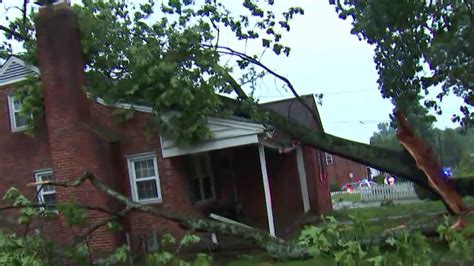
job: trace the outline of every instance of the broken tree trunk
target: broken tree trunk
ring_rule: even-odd
[[[432,148],[419,137],[413,131],[404,115],[400,112],[396,112],[396,116],[399,126],[397,130],[397,138],[402,145],[410,154],[414,158],[417,167],[423,171],[427,179],[429,186],[438,194],[439,194],[451,213],[457,215],[463,214],[466,210],[466,208],[461,197],[455,189],[454,184],[442,173],[442,166],[438,158]]]

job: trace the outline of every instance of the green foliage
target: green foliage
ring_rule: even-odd
[[[109,231],[114,232],[119,232],[123,230],[123,227],[116,221],[109,221],[106,226]]]
[[[162,246],[159,251],[148,254],[147,259],[148,265],[174,265],[189,266],[193,265],[198,266],[208,266],[213,265],[213,261],[212,257],[206,254],[198,253],[193,261],[189,262],[178,257],[178,255],[184,247],[189,247],[199,242],[201,237],[189,233],[184,235],[182,239],[179,242],[178,246],[174,250],[173,248],[177,241],[172,235],[168,234],[163,235],[161,240]]]
[[[82,227],[89,223],[88,218],[88,217],[84,209],[80,208],[75,204],[71,202],[69,203],[61,203],[57,204],[57,208],[60,213],[64,216],[68,224],[72,226]]]
[[[207,254],[202,253],[198,253],[193,263],[191,264],[194,266],[209,266],[213,265],[213,258]]]
[[[87,82],[86,89],[92,97],[101,97],[108,103],[117,103],[124,102],[152,107],[155,115],[151,124],[159,129],[160,134],[172,136],[179,145],[186,145],[212,136],[206,126],[207,117],[233,113],[228,111],[217,93],[230,94],[236,88],[229,78],[229,73],[233,73],[238,80],[254,89],[257,80],[263,77],[264,73],[258,71],[246,59],[238,57],[220,44],[220,32],[230,33],[237,40],[244,42],[262,42],[262,50],[268,49],[277,54],[289,55],[291,49],[283,43],[282,34],[290,30],[291,19],[305,12],[299,7],[291,7],[279,14],[272,11],[273,1],[260,2],[244,1],[242,11],[231,13],[221,1],[207,1],[200,3],[184,0],[166,1],[160,4],[150,1],[139,4],[134,4],[118,0],[108,1],[98,1],[84,0],[82,4],[73,7],[78,16],[80,26],[82,47],[84,56]],[[9,26],[15,30],[22,30],[17,38],[24,48],[24,57],[29,62],[36,63],[36,43],[33,19],[37,15],[30,11],[30,15],[25,19],[14,19]],[[133,110],[117,111],[117,116],[121,121],[130,119],[133,115]],[[2,49],[9,49],[9,53],[14,52],[10,47],[13,36],[9,35],[5,41]],[[161,115],[172,110],[180,111],[171,119],[166,119]],[[243,103],[240,107],[253,109],[256,102],[251,100],[251,104]],[[235,62],[238,66],[238,73],[231,67]],[[41,109],[41,104],[36,102],[35,108]],[[34,119],[39,121],[41,116],[33,115]],[[258,58],[257,53],[249,58]],[[228,61],[229,55],[235,59]],[[35,95],[37,101],[42,98]]]
[[[127,246],[124,245],[116,249],[113,254],[106,258],[97,260],[96,264],[99,265],[103,265],[107,266],[112,265],[121,265],[126,263],[130,252]]]
[[[453,252],[457,255],[464,257],[462,258],[472,259],[472,249],[470,245],[469,240],[462,231],[451,228],[448,217],[445,216],[445,222],[437,227],[437,231],[440,235],[440,239],[444,240],[448,244],[449,250]]]
[[[472,52],[472,2],[461,0],[435,1],[400,1],[382,0],[378,1],[338,0],[329,0],[336,6],[336,10],[342,19],[351,18],[352,24],[351,33],[373,45],[375,52],[374,60],[379,74],[378,84],[383,97],[390,98],[395,106],[407,114],[420,115],[426,117],[426,110],[420,106],[421,100],[425,107],[433,110],[439,114],[442,112],[439,103],[446,95],[452,93],[464,100],[460,108],[462,116],[454,116],[454,121],[460,121],[462,125],[469,126],[474,120],[472,83],[474,72],[474,60]],[[430,95],[437,95],[434,99]]]
[[[467,177],[473,177],[474,175],[474,153],[470,153],[466,152],[459,163],[457,171],[455,173],[456,176]]]
[[[206,127],[206,117],[221,114],[224,107],[217,92],[227,94],[234,92],[228,74],[233,72],[233,68],[223,64],[222,56],[233,55],[229,51],[219,46],[219,34],[224,31],[231,33],[240,41],[264,40],[261,49],[271,49],[277,54],[289,55],[290,49],[282,41],[282,33],[289,31],[291,20],[296,16],[304,13],[301,8],[292,7],[280,14],[275,14],[272,9],[273,2],[262,3],[245,1],[243,12],[230,12],[221,1],[207,1],[200,3],[183,0],[170,1],[160,4],[150,1],[140,4],[132,4],[121,1],[96,1],[84,0],[81,6],[74,6],[80,25],[82,46],[86,64],[87,90],[93,97],[99,96],[109,103],[124,102],[152,107],[155,115],[153,125],[157,126],[162,134],[174,137],[178,144],[185,145],[210,136],[210,132]],[[18,40],[22,44],[29,62],[35,63],[35,41],[33,22],[35,13],[25,19],[14,19],[9,26],[13,29],[26,29],[28,34]],[[238,57],[228,63],[238,62],[243,83],[255,84],[255,80],[264,76],[245,60]],[[161,115],[171,110],[181,111],[168,121]],[[117,115],[123,119],[130,119],[134,112],[121,112]],[[8,36],[5,45],[10,43],[12,36]]]
[[[401,150],[403,149],[396,137],[396,132],[395,128],[390,125],[391,124],[384,122],[386,123],[380,123],[377,125],[378,129],[378,132],[374,132],[371,138],[370,139],[370,144],[376,146],[393,149],[396,150]]]
[[[188,234],[184,235],[179,244],[180,249],[181,248],[184,247],[188,247],[199,242],[200,241],[200,237],[196,235],[191,234]]]
[[[3,198],[3,200],[8,200],[13,201],[12,206],[21,207],[19,211],[17,220],[19,224],[29,224],[33,218],[34,216],[38,215],[38,210],[32,207],[31,206],[31,201],[25,196],[17,189],[15,187],[11,187],[5,194]]]
[[[33,235],[25,237],[20,237],[15,234],[7,234],[3,232],[0,232],[0,264],[3,265],[47,265],[42,253],[45,249],[44,245],[45,243],[43,239],[37,235]]]
[[[404,231],[404,232],[388,238],[385,242],[391,247],[390,256],[396,258],[401,265],[431,265],[433,254],[430,246],[425,236],[418,232],[413,233],[413,232]]]
[[[14,99],[22,103],[21,108],[21,114],[27,117],[28,130],[22,131],[28,135],[33,136],[35,131],[40,128],[43,122],[44,111],[43,102],[43,96],[40,82],[37,77],[28,77],[26,80],[21,82],[18,87],[14,92]]]
[[[300,244],[309,248],[313,256],[328,256],[333,257],[335,261],[347,265],[352,265],[356,264],[365,258],[367,254],[362,248],[360,243],[358,241],[351,239],[345,239],[343,234],[344,230],[344,226],[340,224],[332,217],[323,217],[324,225],[320,227],[312,226],[306,227],[301,233],[299,240]],[[362,233],[365,231],[365,227],[359,218],[354,216],[354,220],[357,225],[362,225],[360,229]]]
[[[456,176],[470,176],[469,174],[472,164],[469,164],[470,154],[474,152],[474,129],[467,129],[459,128],[453,129],[447,128],[443,130],[429,127],[420,123],[417,119],[410,121],[417,132],[434,150],[438,154],[443,165],[453,167]],[[378,126],[378,132],[374,132],[370,140],[371,145],[397,150],[401,150],[402,148],[397,139],[395,129],[388,123],[380,123]],[[460,170],[461,167],[466,170]]]

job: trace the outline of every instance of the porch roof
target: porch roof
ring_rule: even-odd
[[[207,127],[212,132],[213,139],[203,140],[199,143],[184,147],[176,145],[173,139],[160,136],[162,155],[165,158],[196,153],[234,147],[259,143],[272,148],[282,147],[286,146],[282,143],[272,139],[273,131],[267,129],[264,125],[230,118],[228,119],[224,118],[208,117],[207,122]]]

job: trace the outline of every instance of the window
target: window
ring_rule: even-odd
[[[134,201],[145,202],[161,202],[161,194],[159,178],[156,155],[153,153],[147,153],[128,157],[128,162],[129,172],[131,183],[132,193],[132,197]]]
[[[333,164],[333,156],[331,154],[325,153],[325,157],[326,165],[330,165]]]
[[[8,104],[9,108],[10,120],[13,133],[14,132],[20,131],[26,129],[28,126],[27,121],[28,123],[28,116],[20,113],[21,109],[21,104],[19,101],[15,100],[13,95],[8,95]]]
[[[44,204],[55,204],[56,202],[56,194],[55,187],[50,185],[43,185],[39,184],[38,186],[37,184],[38,195],[38,199],[39,203]],[[35,174],[35,178],[36,182],[38,182],[53,181],[54,179],[52,170],[40,170],[42,171],[37,171]]]
[[[198,202],[213,199],[215,198],[214,180],[211,166],[210,157],[208,153],[202,153],[191,156],[193,172],[191,183],[192,185],[193,194],[195,197],[195,201]]]

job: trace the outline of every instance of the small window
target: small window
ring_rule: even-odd
[[[56,204],[56,194],[55,187],[51,185],[43,185],[39,184],[37,185],[38,195],[38,199],[39,203],[48,205],[52,205]],[[43,170],[35,173],[35,180],[39,183],[47,181],[53,181],[54,179],[52,170]]]
[[[21,113],[21,104],[22,103],[17,100],[15,100],[13,95],[8,95],[8,100],[10,119],[12,130],[12,132],[15,132],[24,130],[28,128],[28,116]]]
[[[325,153],[325,157],[326,165],[332,165],[333,163],[333,156],[331,154]]]
[[[193,193],[197,202],[214,199],[215,197],[214,179],[211,166],[210,157],[208,153],[202,153],[191,156],[192,161],[193,173],[191,183],[192,181],[192,187]]]
[[[134,201],[143,202],[161,202],[161,194],[159,178],[156,155],[148,153],[148,154],[135,155],[128,158],[128,163],[132,192],[132,196]]]

